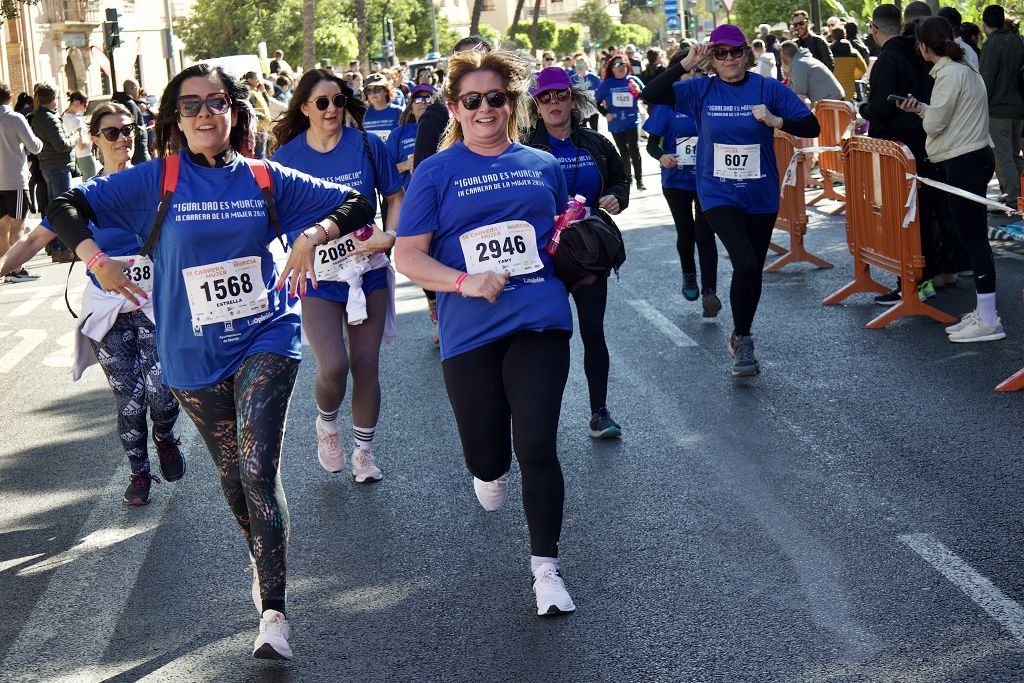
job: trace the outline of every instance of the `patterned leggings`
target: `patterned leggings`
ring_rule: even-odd
[[[219,473],[223,492],[255,560],[264,610],[272,609],[285,614],[286,554],[289,526],[287,503],[279,471],[280,458],[289,402],[300,361],[265,352],[249,356],[234,375],[215,385],[199,390],[173,390],[186,414],[191,418],[210,451]]]
[[[163,383],[161,367],[156,348],[155,326],[142,311],[132,311],[118,316],[113,326],[101,341],[89,340],[116,398],[118,410],[118,429],[120,438],[134,474],[151,471],[146,442],[147,436],[146,408],[148,403],[153,424],[154,434],[163,437],[170,435],[179,413],[179,406],[171,392]]]

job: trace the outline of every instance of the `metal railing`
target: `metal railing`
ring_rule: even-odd
[[[69,23],[102,23],[102,11],[99,0],[42,0],[42,14],[41,18],[43,22],[52,24]]]

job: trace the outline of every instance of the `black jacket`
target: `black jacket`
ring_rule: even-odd
[[[414,167],[418,166],[426,159],[436,153],[444,130],[450,118],[445,104],[435,99],[427,108],[418,120],[414,150]]]
[[[914,58],[916,52],[913,38],[893,37],[883,45],[870,74],[870,96],[860,107],[860,115],[869,122],[869,137],[902,142],[910,148],[919,163],[925,159],[925,134],[920,115],[902,111],[887,99],[891,94],[906,96],[909,92],[922,102],[929,102],[932,82],[929,76],[927,82],[922,82]]]
[[[611,194],[618,200],[620,211],[625,210],[629,202],[630,183],[621,156],[609,140],[601,134],[574,121],[570,138],[575,146],[589,154],[594,160],[601,179],[601,183],[597,198]],[[538,120],[535,128],[528,133],[524,144],[550,153],[547,130],[542,120]]]
[[[833,56],[830,48],[825,39],[809,31],[803,38],[798,38],[795,41],[799,47],[808,49],[816,60],[817,59],[826,65],[830,71],[834,71],[835,65]]]

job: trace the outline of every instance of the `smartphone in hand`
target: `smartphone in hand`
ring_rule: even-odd
[[[905,103],[908,99],[907,97],[894,94],[890,94],[887,98],[887,101],[894,104],[901,104]]]

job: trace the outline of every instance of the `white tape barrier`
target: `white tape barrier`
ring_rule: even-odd
[[[824,147],[811,147],[795,149],[794,153],[787,167],[782,185],[780,188],[780,196],[782,196],[786,186],[794,186],[797,184],[796,171],[799,155],[804,154],[810,154],[826,152],[833,152],[842,151],[842,147],[832,146],[826,146]]]
[[[912,183],[905,208],[907,209],[903,222],[903,227],[907,228],[917,215],[918,182],[981,204],[1004,211],[1008,215],[1018,215],[1022,213],[1006,205],[966,191],[951,185],[912,174],[907,174],[906,178],[911,179]]]

